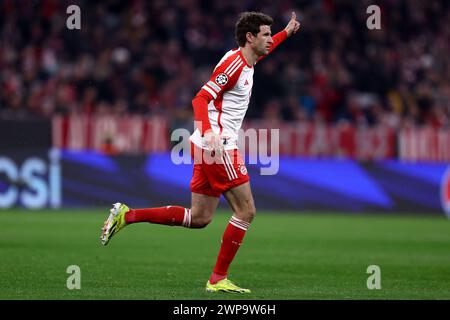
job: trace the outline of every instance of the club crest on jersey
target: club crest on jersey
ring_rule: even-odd
[[[242,175],[246,175],[247,174],[247,170],[245,166],[246,165],[239,165],[238,168],[240,171]]]
[[[226,84],[228,82],[228,78],[226,74],[225,73],[221,73],[218,75],[217,76],[215,80],[216,83],[222,86]]]

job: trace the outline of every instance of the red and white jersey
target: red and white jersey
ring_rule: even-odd
[[[212,75],[208,82],[202,87],[212,98],[208,105],[208,117],[213,131],[223,137],[224,150],[237,149],[238,133],[249,105],[252,90],[254,69],[253,66],[248,65],[242,54],[241,49],[229,50],[216,66]],[[197,128],[191,136],[190,139],[194,144],[204,149],[206,148],[202,138],[200,130]]]

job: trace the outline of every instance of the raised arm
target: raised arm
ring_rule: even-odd
[[[289,22],[285,28],[285,29],[279,32],[272,37],[273,42],[267,54],[258,58],[257,62],[258,62],[263,59],[273,51],[276,47],[293,34],[294,34],[298,31],[300,27],[300,23],[296,20],[297,18],[295,12],[292,12],[291,20]]]

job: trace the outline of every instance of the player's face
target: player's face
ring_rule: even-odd
[[[260,25],[260,31],[254,39],[253,48],[255,52],[256,53],[260,56],[262,56],[268,54],[270,48],[273,43],[273,40],[271,34],[271,30],[270,26],[266,25],[262,25],[261,27]]]

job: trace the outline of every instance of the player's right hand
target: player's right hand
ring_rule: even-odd
[[[222,156],[224,149],[222,144],[221,141],[222,140],[219,134],[216,133],[211,130],[207,130],[209,131],[206,131],[203,137],[204,144],[206,145],[208,149],[211,153],[214,151],[215,155]]]

